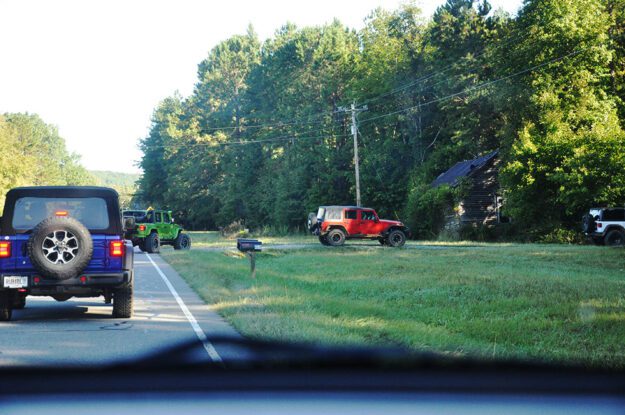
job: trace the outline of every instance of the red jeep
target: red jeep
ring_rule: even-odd
[[[314,234],[319,236],[319,240],[323,245],[340,246],[344,244],[346,239],[373,239],[378,240],[380,244],[395,247],[400,247],[404,245],[409,229],[400,221],[380,220],[374,209],[350,206],[321,206],[316,215],[310,212],[308,220],[308,229]]]

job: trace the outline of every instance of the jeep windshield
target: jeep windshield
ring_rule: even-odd
[[[305,345],[315,348],[391,348],[441,358],[534,362],[625,370],[625,167],[625,0],[246,1],[70,1],[0,0],[0,38],[4,40],[0,71],[0,366],[87,365],[137,360],[190,341],[202,347],[194,352],[214,363],[235,361],[245,355],[245,341]]]
[[[12,225],[15,230],[30,230],[46,218],[57,215],[69,216],[78,220],[91,230],[101,230],[109,228],[109,223],[108,210],[106,200],[99,198],[58,198],[36,197],[23,197],[16,200],[12,221]]]

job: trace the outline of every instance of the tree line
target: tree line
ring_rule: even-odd
[[[404,219],[420,238],[436,236],[442,210],[455,197],[451,188],[431,189],[430,182],[455,163],[499,148],[502,160],[499,178],[505,198],[504,210],[520,228],[539,234],[574,226],[585,209],[592,205],[623,205],[625,201],[625,22],[625,0],[526,0],[516,17],[492,8],[487,0],[449,0],[427,19],[413,3],[391,10],[376,9],[369,15],[362,30],[353,30],[336,21],[323,26],[298,28],[288,23],[262,43],[251,26],[245,34],[234,36],[216,45],[198,67],[198,79],[192,94],[186,98],[176,94],[163,100],[154,112],[150,132],[141,142],[143,171],[136,202],[172,209],[190,228],[213,229],[241,219],[251,228],[301,228],[307,213],[324,204],[354,204],[355,188],[350,115],[340,109],[354,103],[368,108],[358,116],[360,166],[363,204],[377,209],[382,216]]]
[[[60,137],[57,130],[54,126],[47,124],[37,115],[25,113],[6,113],[0,115],[0,213],[3,209],[5,193],[13,187],[24,186],[53,185],[85,185],[92,184],[94,179],[81,165],[78,156],[67,151],[64,139]]]

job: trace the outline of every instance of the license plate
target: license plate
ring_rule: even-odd
[[[6,288],[24,288],[28,286],[28,277],[16,276],[4,276],[3,279],[3,287]]]

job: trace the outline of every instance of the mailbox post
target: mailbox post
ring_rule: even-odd
[[[250,259],[250,263],[251,277],[256,278],[255,253],[262,251],[262,242],[254,239],[246,239],[238,238],[237,241],[237,249],[241,252],[245,253]]]

